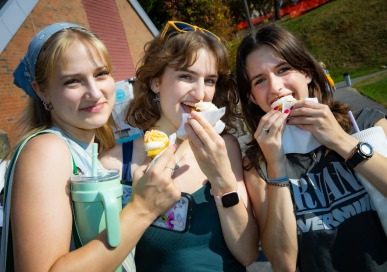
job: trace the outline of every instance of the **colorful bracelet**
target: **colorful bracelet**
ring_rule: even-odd
[[[290,180],[288,176],[283,176],[285,177],[277,178],[266,178],[266,181],[268,185],[270,185],[282,187],[289,186],[290,182]]]

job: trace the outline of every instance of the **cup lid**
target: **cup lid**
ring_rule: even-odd
[[[115,169],[109,169],[107,170],[98,170],[96,176],[93,176],[91,172],[87,172],[82,174],[72,175],[71,177],[71,181],[74,182],[82,182],[91,183],[109,181],[113,179],[118,179],[119,177],[119,170]]]

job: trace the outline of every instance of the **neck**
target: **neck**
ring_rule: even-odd
[[[93,143],[95,138],[95,134],[96,130],[95,129],[89,130],[80,129],[73,127],[68,127],[58,126],[58,125],[54,123],[54,126],[58,127],[60,130],[75,140],[84,143],[89,144]]]

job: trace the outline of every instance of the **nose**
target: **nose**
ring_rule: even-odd
[[[199,100],[200,101],[204,100],[205,92],[205,88],[206,86],[204,80],[200,80],[193,84],[193,86],[191,92],[195,99]]]
[[[282,80],[279,76],[275,75],[272,75],[269,80],[270,88],[270,93],[276,95],[274,96],[279,96],[280,94],[281,89],[283,89],[284,85]]]
[[[86,95],[87,100],[96,101],[100,99],[102,95],[102,93],[97,83],[93,77],[92,79],[88,79],[85,83],[86,91],[87,89]]]

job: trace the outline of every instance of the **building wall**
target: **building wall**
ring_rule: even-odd
[[[96,32],[106,44],[112,57],[112,61],[115,71],[116,82],[125,79],[135,76],[134,64],[139,58],[144,44],[153,37],[141,20],[133,10],[128,1],[122,0],[84,0],[62,1],[56,0],[40,0],[24,22],[18,31],[0,55],[0,130],[4,131],[8,134],[11,144],[15,144],[16,139],[19,135],[16,129],[15,124],[21,113],[26,106],[28,101],[28,96],[20,89],[13,84],[13,72],[24,55],[32,38],[44,27],[54,22],[67,21],[82,25]]]

